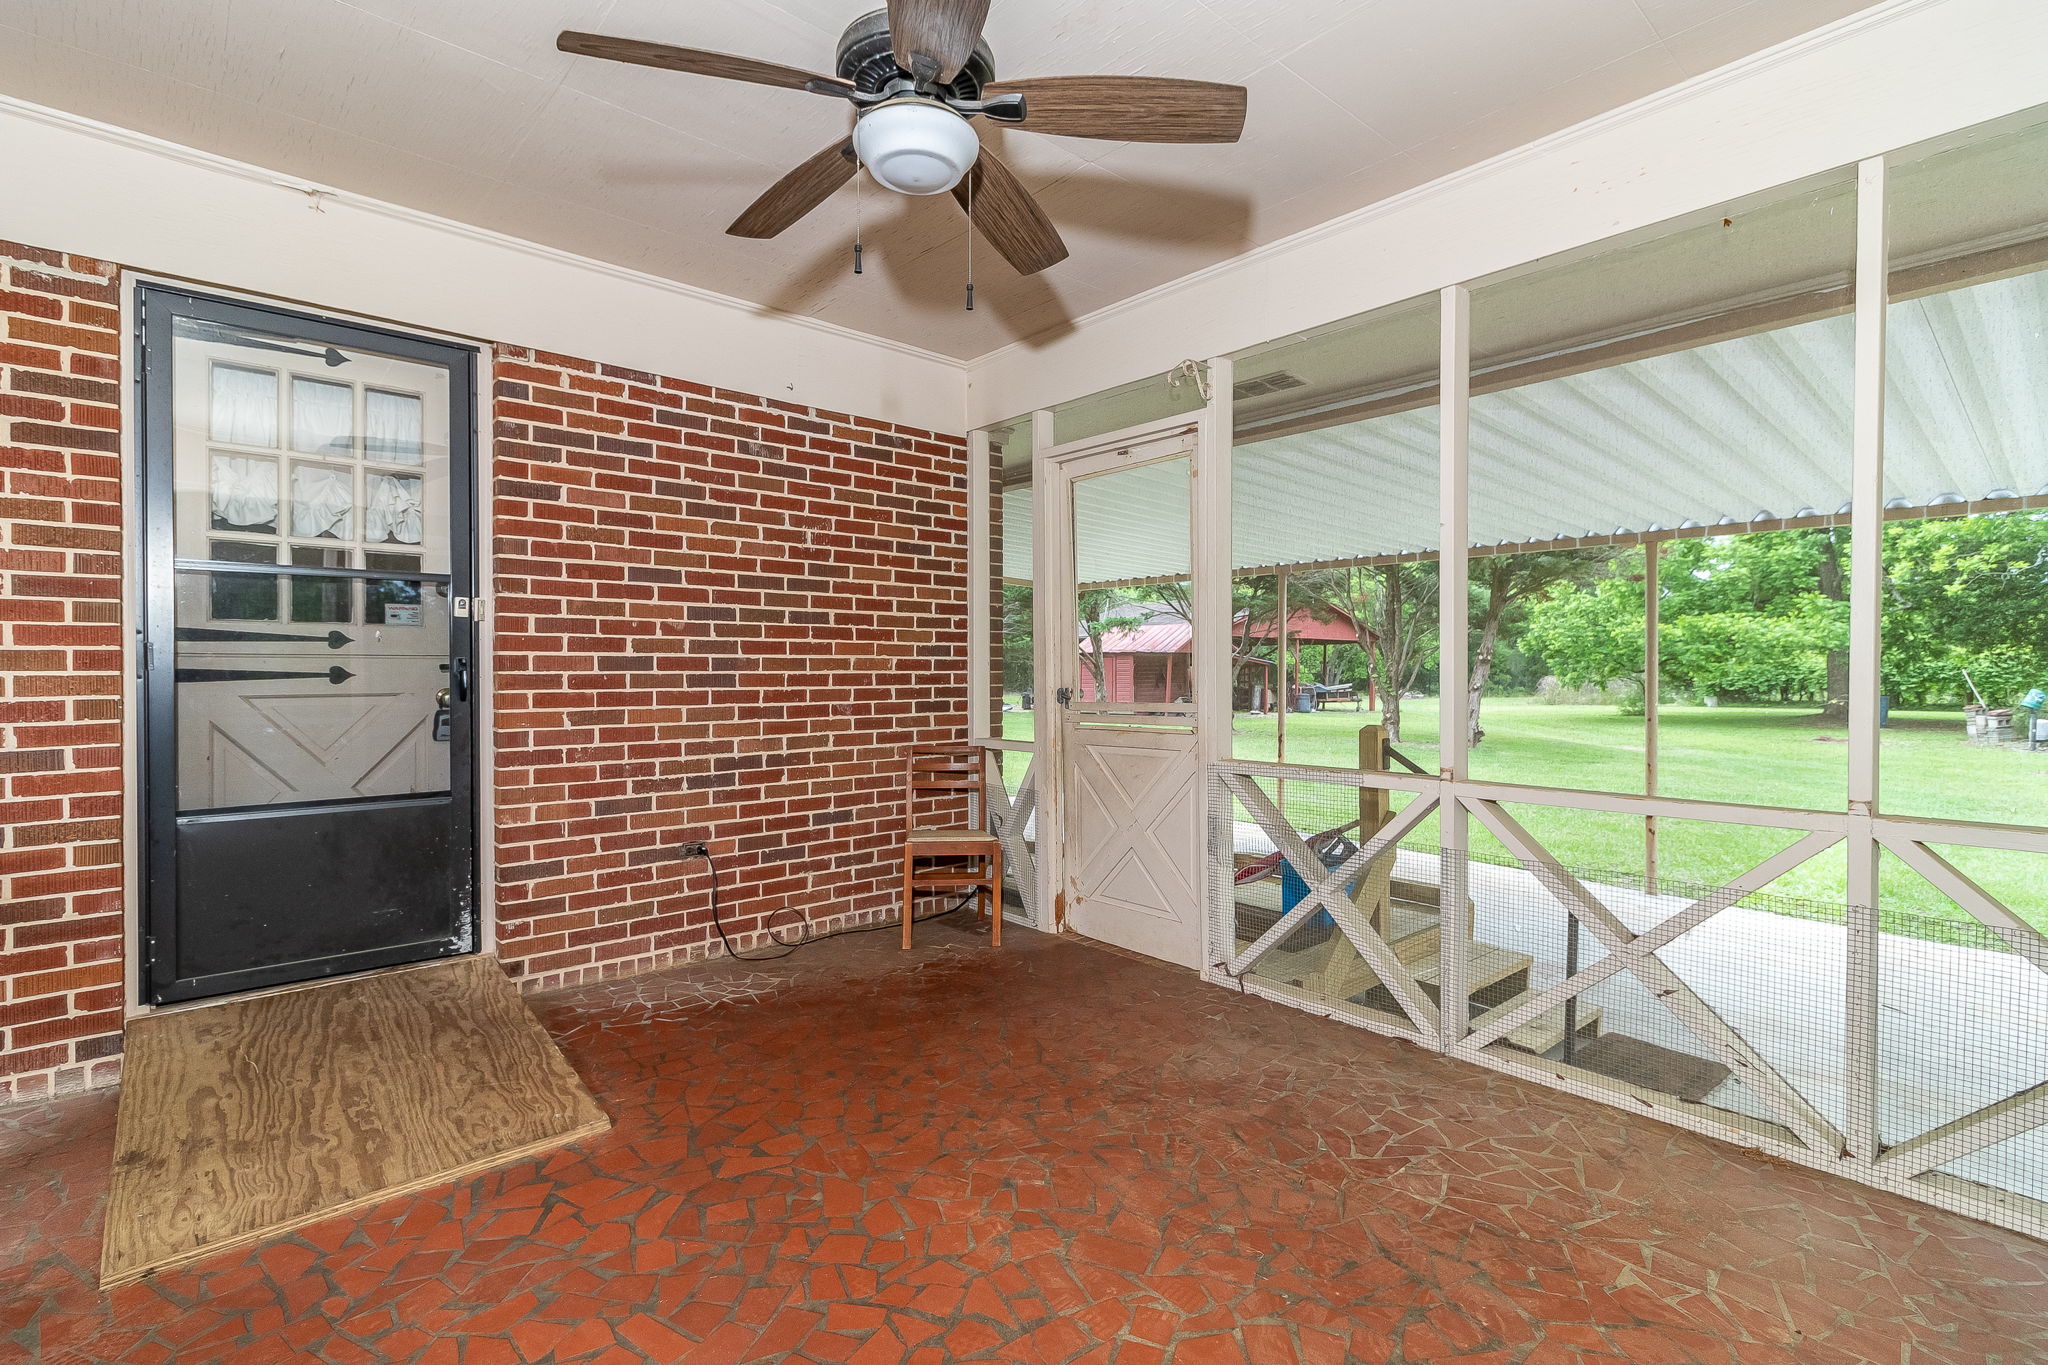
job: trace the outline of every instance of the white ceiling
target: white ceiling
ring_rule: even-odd
[[[1082,314],[1498,153],[1866,7],[1867,0],[995,0],[987,32],[999,75],[1147,74],[1242,82],[1251,89],[1246,139],[1232,147],[1183,147],[1086,141],[982,128],[1066,234],[1073,256],[1037,278],[1020,279],[990,250],[976,252],[977,312],[963,313],[964,225],[949,197],[914,201],[869,188],[865,196],[867,273],[850,275],[855,196],[850,188],[773,242],[733,240],[722,229],[767,184],[844,132],[846,106],[814,96],[569,57],[552,47],[558,29],[577,28],[723,50],[828,72],[837,35],[869,0],[0,0],[0,92],[741,298],[964,357],[1060,329]]]

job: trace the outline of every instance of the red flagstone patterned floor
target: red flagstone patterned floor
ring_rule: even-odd
[[[840,939],[773,965],[687,969],[543,997],[537,1006],[618,1125],[596,1144],[323,1224],[104,1296],[93,1285],[115,1105],[100,1094],[0,1112],[0,1360],[156,1362],[708,1362],[1028,1362],[1553,1365],[1582,1361],[1931,1365],[2048,1361],[2048,1247],[1215,987],[1174,971],[1019,931],[995,954],[950,921],[927,928],[907,958],[879,934]]]

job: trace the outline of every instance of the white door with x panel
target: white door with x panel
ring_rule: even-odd
[[[1201,946],[1202,815],[1199,735],[1193,695],[1195,616],[1190,579],[1192,434],[1184,432],[1061,462],[1063,557],[1072,570],[1056,627],[1073,645],[1059,661],[1064,920],[1075,932],[1184,966],[1198,966]],[[1133,508],[1148,508],[1147,524],[1169,530],[1134,540]]]

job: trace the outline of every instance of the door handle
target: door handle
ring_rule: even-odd
[[[470,666],[467,658],[457,658],[452,661],[451,675],[456,701],[467,703],[470,696]]]
[[[1062,708],[1070,707],[1073,694],[1071,688],[1061,687],[1056,690],[1055,699]]]

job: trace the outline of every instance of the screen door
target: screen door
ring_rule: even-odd
[[[143,599],[147,993],[164,1003],[474,950],[472,561],[470,504],[474,355],[466,348],[148,286],[142,303],[144,576]]]
[[[1190,573],[1192,436],[1184,434],[1059,461],[1059,495],[1067,499],[1063,525],[1072,591],[1060,605],[1063,629],[1075,644],[1060,661],[1060,733],[1066,922],[1078,933],[1184,966],[1198,966],[1201,942],[1202,805],[1194,672],[1196,615]]]

